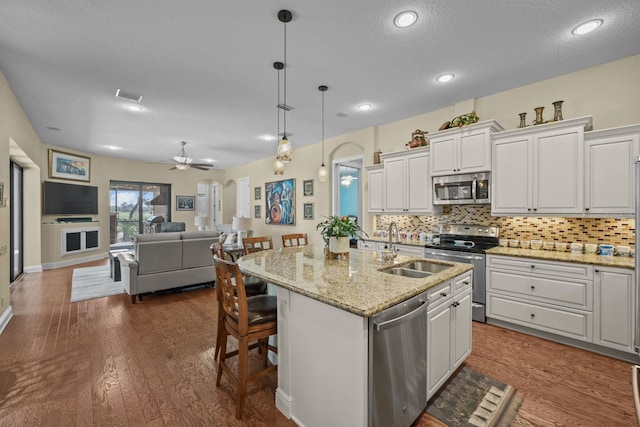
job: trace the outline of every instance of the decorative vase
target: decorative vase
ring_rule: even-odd
[[[526,112],[522,112],[524,113],[519,113],[520,119],[520,123],[518,127],[521,128],[527,127],[526,126]]]
[[[349,237],[330,237],[329,244],[329,251],[332,253],[336,253],[338,254],[349,253],[350,241]]]
[[[544,123],[542,113],[544,109],[544,106],[533,108],[536,114],[536,118],[534,124],[536,125]]]
[[[563,100],[559,101],[557,101],[552,103],[554,107],[554,121],[561,121],[563,120],[562,111],[562,106]]]

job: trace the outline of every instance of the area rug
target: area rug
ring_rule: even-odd
[[[125,293],[121,280],[115,283],[110,276],[110,268],[107,264],[106,266],[101,266],[81,268],[77,268],[73,270],[72,281],[71,302],[87,300]]]
[[[515,418],[522,401],[520,397],[516,395],[513,387],[483,375],[465,366],[456,373],[445,386],[431,401],[427,406],[426,412],[448,426],[473,426],[477,427],[510,426]]]

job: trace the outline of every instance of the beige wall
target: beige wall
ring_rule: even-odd
[[[133,181],[171,184],[172,198],[172,221],[185,222],[187,230],[198,230],[194,223],[195,211],[175,211],[175,196],[180,195],[196,196],[198,182],[223,182],[224,171],[215,170],[205,171],[190,169],[185,171],[175,170],[169,170],[170,165],[162,165],[125,159],[91,154],[91,181],[87,184],[99,187],[99,215],[92,218],[99,222],[101,237],[99,252],[87,252],[61,257],[59,241],[43,241],[42,263],[46,266],[64,264],[76,259],[81,259],[96,254],[104,254],[108,252],[109,242],[109,188],[111,180]],[[48,159],[48,149],[52,148],[71,153],[88,155],[44,144],[41,148],[41,158]],[[51,233],[50,228],[61,228],[56,224],[42,223],[42,236],[57,235],[58,231]],[[41,172],[41,181],[49,180],[47,167],[42,167]],[[43,222],[54,220],[57,216],[42,216]]]

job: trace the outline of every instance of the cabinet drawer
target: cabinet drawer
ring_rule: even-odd
[[[529,300],[554,304],[566,307],[591,311],[593,307],[593,283],[589,281],[579,281],[520,274],[501,270],[490,269],[487,272],[487,291],[511,295]]]
[[[358,249],[362,249],[366,250],[375,251],[376,249],[377,242],[373,241],[363,240],[358,240]]]
[[[401,255],[414,256],[418,257],[423,258],[424,254],[424,248],[419,246],[399,245],[394,245],[396,250],[397,254]]]
[[[473,271],[469,271],[469,272],[457,277],[453,281],[453,293],[457,295],[459,293],[472,287],[473,275]]]
[[[490,267],[532,273],[538,275],[547,275],[578,279],[593,280],[593,267],[589,265],[576,263],[564,262],[543,261],[538,259],[510,257],[504,256],[489,255],[486,259],[486,265],[488,269]]]
[[[593,313],[559,309],[540,304],[536,304],[488,293],[487,298],[487,316],[493,318],[572,338],[579,340],[591,342],[593,338]]]
[[[429,302],[429,310],[430,310],[444,303],[452,298],[452,287],[453,281],[450,280],[427,291],[427,298]]]

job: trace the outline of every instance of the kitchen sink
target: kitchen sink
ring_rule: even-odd
[[[402,267],[395,267],[381,271],[385,273],[406,277],[415,278],[424,278],[429,276],[433,274],[432,272],[415,270]]]
[[[450,266],[432,262],[428,261],[413,261],[405,265],[402,265],[401,269],[402,268],[433,274],[443,271],[451,267]]]

